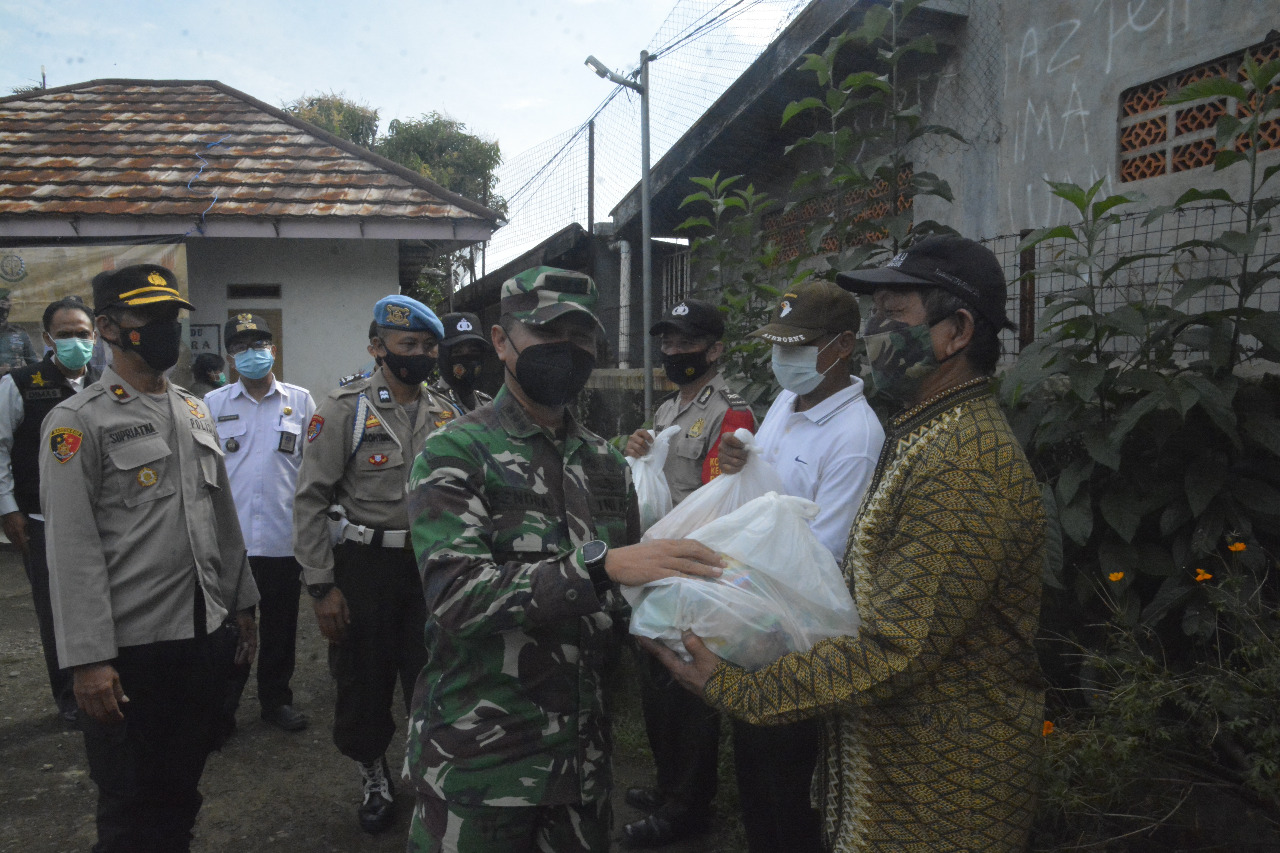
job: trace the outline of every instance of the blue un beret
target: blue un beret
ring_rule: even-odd
[[[379,300],[374,307],[374,320],[377,326],[407,331],[429,331],[438,339],[444,339],[444,327],[434,312],[422,303],[409,297],[400,295],[389,295]]]

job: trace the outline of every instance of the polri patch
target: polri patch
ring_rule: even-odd
[[[53,430],[50,435],[50,451],[60,464],[68,462],[78,451],[82,442],[83,435],[81,431],[66,427],[60,427]]]
[[[380,453],[375,453],[368,458],[369,463],[375,466],[380,466],[385,464],[390,460],[388,455]]]
[[[324,423],[324,419],[318,415],[314,415],[309,423],[307,431],[307,439],[308,443],[313,442],[321,433]]]
[[[158,477],[157,472],[152,468],[148,467],[144,467],[137,472],[136,481],[141,487],[146,488],[153,486],[158,482]]]

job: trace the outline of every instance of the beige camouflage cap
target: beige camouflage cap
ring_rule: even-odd
[[[546,266],[539,266],[520,273],[504,282],[501,292],[501,310],[503,314],[509,314],[529,325],[540,326],[571,312],[580,311],[593,319],[598,327],[603,328],[594,313],[598,296],[598,291],[591,277],[579,272]]]

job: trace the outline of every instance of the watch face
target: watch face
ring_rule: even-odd
[[[582,547],[584,561],[588,564],[594,564],[600,561],[604,557],[607,552],[607,546],[602,540],[593,540],[584,544]]]

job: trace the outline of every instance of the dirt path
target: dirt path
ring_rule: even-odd
[[[311,717],[311,727],[300,733],[285,733],[259,720],[255,685],[251,678],[238,717],[239,729],[221,753],[212,755],[201,785],[205,800],[195,831],[194,852],[277,851],[281,853],[326,853],[330,851],[403,851],[412,797],[399,790],[397,823],[380,837],[360,832],[355,817],[359,778],[353,764],[338,753],[331,743],[332,685],[324,661],[324,646],[305,598],[299,631],[297,672],[294,679],[295,705]],[[89,777],[80,733],[64,724],[53,710],[28,585],[18,557],[9,546],[0,546],[0,768],[0,851],[8,853],[65,853],[90,849],[96,837],[93,819],[96,789]],[[635,747],[638,719],[634,706],[622,709],[617,727],[630,729],[631,747],[615,763],[615,836],[625,822],[641,816],[621,802],[621,790],[652,778],[642,749]],[[731,819],[719,821],[711,834],[662,849],[670,853],[709,853],[734,849],[732,804],[726,804]],[[391,753],[399,753],[402,733],[398,733]],[[399,754],[389,755],[395,771]]]

